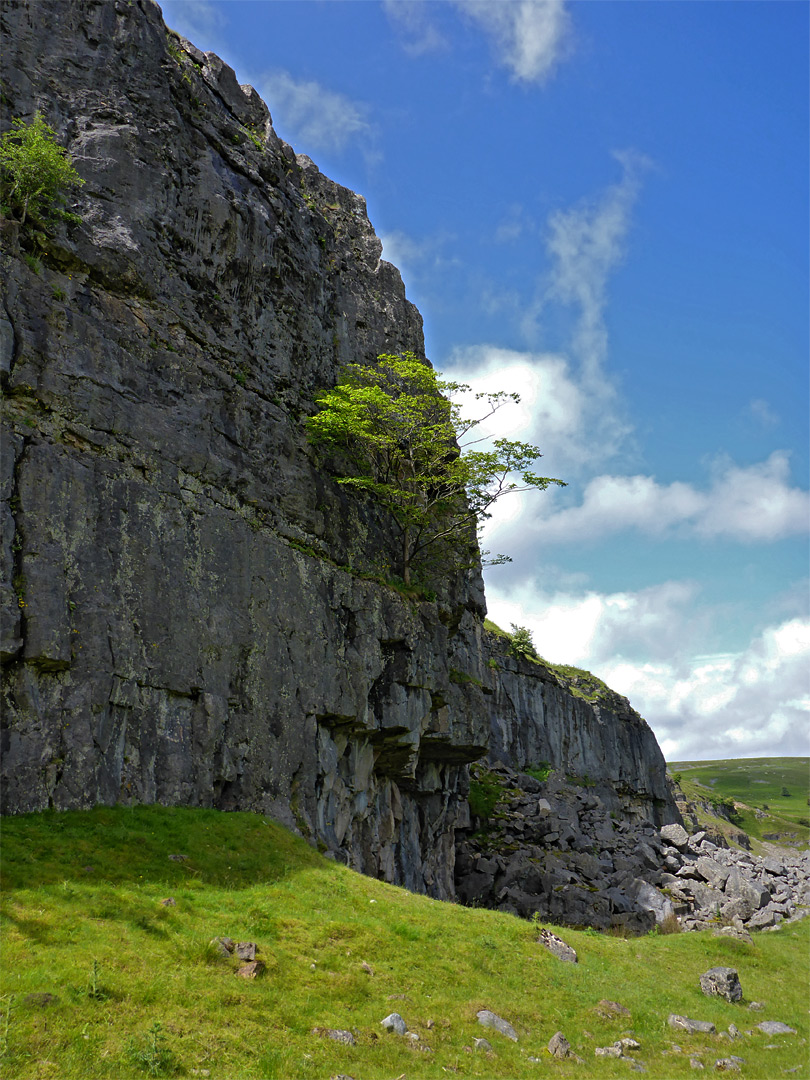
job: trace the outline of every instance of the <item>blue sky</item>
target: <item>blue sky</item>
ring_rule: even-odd
[[[370,218],[424,318],[428,356],[440,370],[475,384],[521,392],[522,406],[499,414],[496,431],[532,441],[543,449],[542,472],[568,481],[568,488],[502,502],[487,531],[487,546],[514,559],[486,572],[489,613],[499,624],[528,626],[546,658],[589,667],[628,697],[651,724],[668,759],[810,753],[810,620],[808,616],[808,4],[778,1],[561,3],[556,0],[437,0],[433,2],[170,0],[162,5],[167,23],[204,49],[217,52],[268,101],[277,132],[330,176],[367,197]]]

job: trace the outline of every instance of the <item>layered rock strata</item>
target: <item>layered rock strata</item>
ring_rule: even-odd
[[[591,777],[605,803],[639,821],[671,820],[661,755],[650,729],[633,713],[582,701],[561,681],[515,661],[481,628],[485,600],[476,570],[437,582],[437,601],[417,602],[384,583],[394,539],[390,520],[334,483],[306,442],[303,422],[319,388],[333,384],[341,364],[410,349],[423,356],[422,324],[395,268],[384,261],[361,197],[331,181],[276,136],[265,103],[219,59],[170,33],[150,0],[3,4],[4,122],[42,110],[85,181],[76,208],[83,220],[45,237],[5,221],[0,339],[5,400],[2,450],[3,622],[2,806],[4,813],[130,801],[250,809],[272,814],[355,868],[439,897],[452,897],[456,831],[468,826],[468,763],[487,755],[522,766],[534,755]]]

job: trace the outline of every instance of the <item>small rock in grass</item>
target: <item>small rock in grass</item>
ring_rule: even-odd
[[[241,942],[236,944],[235,951],[238,958],[247,961],[253,961],[256,957],[257,947],[256,943],[250,942]]]
[[[617,1045],[606,1047],[597,1047],[593,1050],[596,1056],[617,1058],[622,1057],[622,1047]]]
[[[735,969],[728,967],[714,967],[700,976],[700,986],[703,993],[707,996],[719,996],[730,1002],[739,1001],[743,995],[738,973]]]
[[[751,1001],[748,1006],[749,1010],[756,1011],[762,1011],[764,1008],[764,1004],[756,1001]]]
[[[486,1038],[473,1038],[474,1049],[486,1052],[492,1052],[492,1046]]]
[[[682,1030],[691,1033],[707,1033],[712,1034],[716,1033],[716,1027],[712,1022],[695,1020],[675,1014],[670,1014],[668,1018],[669,1026],[678,1030]]]
[[[168,897],[160,900],[160,904],[165,907],[172,906],[176,906],[176,900],[172,897]]]
[[[235,974],[240,977],[253,979],[264,972],[265,968],[264,962],[260,960],[255,960],[241,966]]]
[[[729,1037],[733,1039],[741,1038],[742,1035],[738,1028],[733,1023],[729,1025],[728,1032]]]
[[[596,1014],[605,1019],[609,1019],[631,1015],[630,1010],[618,1003],[611,1000],[601,999],[595,1007]]]
[[[568,962],[577,963],[578,959],[576,951],[548,929],[542,928],[541,927],[537,941],[560,960]]]
[[[371,967],[367,962],[363,961],[360,965],[361,969],[368,974],[372,976],[374,975],[374,971]]]
[[[188,856],[183,854],[170,854],[168,857],[169,860],[177,862],[183,862],[188,860]]]
[[[702,1061],[694,1057],[690,1059],[690,1066],[694,1069],[704,1069],[705,1067]]]
[[[624,1037],[619,1040],[617,1045],[621,1046],[623,1050],[637,1050],[641,1048],[641,1044],[635,1039],[628,1037]]]
[[[733,1057],[717,1059],[714,1064],[715,1071],[740,1071],[740,1063],[742,1059],[740,1059]]]
[[[560,1059],[568,1058],[571,1054],[571,1046],[568,1040],[563,1036],[562,1032],[558,1031],[552,1037],[548,1044],[548,1052],[553,1056]]]
[[[388,1031],[392,1031],[399,1035],[405,1035],[407,1031],[407,1027],[403,1018],[397,1013],[391,1013],[379,1023]]]
[[[334,1041],[347,1045],[352,1046],[356,1045],[355,1037],[352,1032],[344,1029],[324,1029],[323,1034],[328,1038]]]
[[[513,1041],[518,1042],[518,1037],[516,1031],[509,1023],[490,1010],[480,1010],[477,1014],[478,1022],[483,1026],[493,1028]]]
[[[775,1021],[765,1021],[757,1025],[757,1028],[764,1033],[769,1035],[784,1034],[797,1034],[796,1030],[781,1022]]]
[[[218,952],[222,957],[230,957],[234,950],[235,946],[235,942],[231,939],[227,937],[215,937],[210,943]]]

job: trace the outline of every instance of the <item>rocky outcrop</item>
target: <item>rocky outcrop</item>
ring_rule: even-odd
[[[632,813],[634,797],[625,796],[630,806],[622,807],[622,795],[614,795],[611,809],[588,781],[552,772],[543,780],[500,764],[473,767],[473,787],[491,794],[489,806],[471,799],[483,811],[460,836],[455,869],[457,895],[463,902],[573,926],[618,927],[629,933],[642,933],[658,924],[670,929],[703,929],[723,927],[731,934],[776,927],[783,921],[802,917],[810,904],[810,852],[760,859],[747,852],[718,846],[701,830],[690,836],[680,823],[668,823],[659,829]]]
[[[559,679],[510,657],[484,630],[481,574],[473,570],[436,582],[437,600],[423,603],[384,582],[393,540],[391,524],[377,507],[334,484],[306,441],[303,423],[318,388],[333,384],[341,364],[410,349],[423,356],[422,318],[406,298],[399,272],[384,260],[361,197],[329,180],[276,136],[267,107],[221,60],[168,32],[151,0],[55,0],[47,5],[9,2],[1,7],[5,120],[43,110],[85,181],[76,208],[83,220],[46,236],[5,221],[0,339],[5,397],[2,451],[3,617],[2,808],[6,813],[127,801],[252,809],[273,815],[355,868],[442,898],[454,895],[455,833],[468,825],[468,764],[487,755],[521,768],[535,756],[590,779],[604,804],[637,821],[669,820],[662,758],[649,727],[628,709],[584,701]]]
[[[666,762],[648,725],[623,696],[606,689],[586,697],[573,680],[560,675],[544,663],[513,656],[504,638],[489,633],[484,640],[489,670],[497,674],[491,679],[489,761],[520,771],[544,761],[585,783],[607,809],[617,811],[625,819],[658,824],[680,820],[666,772]]]

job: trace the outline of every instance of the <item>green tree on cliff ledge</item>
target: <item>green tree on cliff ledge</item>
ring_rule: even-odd
[[[561,480],[539,476],[528,470],[541,455],[537,446],[507,439],[493,439],[489,449],[469,449],[484,441],[484,436],[465,445],[463,439],[505,403],[520,401],[517,394],[504,392],[475,394],[476,401],[486,402],[481,417],[464,419],[460,405],[446,396],[470,392],[470,386],[445,380],[425,362],[408,351],[401,356],[381,355],[374,367],[350,363],[343,370],[336,386],[315,397],[320,410],[306,421],[309,440],[338,455],[341,465],[338,482],[369,494],[390,512],[401,534],[399,572],[405,584],[410,586],[414,569],[432,563],[445,566],[470,565],[475,556],[476,527],[489,516],[490,507],[504,495],[533,488],[542,491],[551,484],[565,486]],[[507,561],[506,556],[498,556],[493,562]]]
[[[56,143],[56,133],[45,121],[41,113],[37,112],[30,124],[19,118],[13,119],[11,129],[0,138],[0,204],[3,214],[17,213],[22,226],[29,216],[41,225],[47,225],[57,220],[79,221],[78,216],[63,209],[67,192],[84,184],[73,166],[68,151]]]

